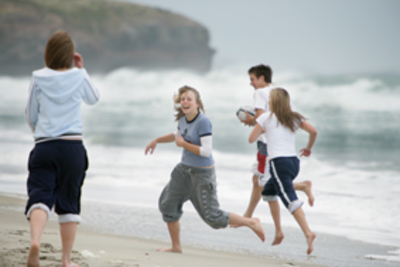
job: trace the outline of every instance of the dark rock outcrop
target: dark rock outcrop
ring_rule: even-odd
[[[76,51],[82,54],[86,68],[91,72],[104,73],[119,67],[128,66],[143,69],[165,69],[184,68],[206,73],[210,69],[212,57],[214,52],[209,46],[209,35],[207,29],[186,17],[156,8],[152,8],[142,5],[112,1],[86,0],[0,0],[0,75],[28,75],[33,70],[44,66],[43,54],[46,43],[48,39],[54,31],[61,29],[68,31],[75,43]]]

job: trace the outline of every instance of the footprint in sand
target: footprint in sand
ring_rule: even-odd
[[[9,234],[12,235],[17,235],[22,236],[26,233],[30,233],[26,230],[16,230],[14,231],[10,231]]]
[[[16,248],[5,250],[0,251],[0,267],[17,266],[25,266],[29,255],[30,247],[23,247],[21,248]],[[42,243],[40,247],[40,260],[41,266],[50,267],[59,267],[61,263],[62,250],[54,248],[54,246],[49,243]],[[72,260],[80,266],[83,267],[90,267],[87,263],[83,261],[84,259],[82,255],[77,251],[72,251]]]

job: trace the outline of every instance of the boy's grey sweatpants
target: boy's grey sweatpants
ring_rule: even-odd
[[[179,220],[183,212],[182,209],[183,204],[188,200],[190,200],[198,213],[203,220],[214,229],[223,228],[227,227],[229,219],[229,213],[224,211],[219,208],[219,204],[217,196],[216,185],[216,179],[215,168],[198,168],[192,167],[179,163],[174,169],[171,174],[171,179],[164,189],[159,199],[159,209],[163,216],[163,220],[166,222],[174,222]]]

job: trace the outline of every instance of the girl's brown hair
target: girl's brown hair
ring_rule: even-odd
[[[174,95],[175,111],[177,111],[177,113],[175,115],[175,121],[178,121],[181,117],[185,116],[180,105],[181,99],[182,94],[186,93],[187,91],[191,91],[194,93],[196,102],[199,106],[198,110],[200,111],[200,108],[204,114],[205,112],[205,111],[199,92],[195,89],[191,87],[187,86],[184,86],[180,88],[178,92],[178,95]]]
[[[288,93],[285,89],[281,88],[276,88],[271,90],[270,95],[270,109],[272,114],[275,114],[279,122],[290,129],[293,133],[297,129],[296,125],[300,125],[305,118],[299,113],[291,111],[290,101],[290,97]]]
[[[75,48],[71,38],[67,32],[62,30],[55,31],[49,39],[46,46],[44,55],[45,63],[48,68],[56,70],[61,69],[68,69],[72,67],[73,60],[75,51]]]

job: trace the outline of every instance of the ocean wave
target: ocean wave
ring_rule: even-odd
[[[253,154],[255,148],[246,142],[251,129],[238,122],[235,113],[239,106],[253,104],[252,96],[254,89],[248,84],[247,67],[234,67],[215,70],[205,74],[198,74],[183,70],[167,71],[143,71],[127,68],[117,69],[105,75],[92,75],[93,83],[98,86],[101,93],[101,101],[93,107],[82,106],[85,139],[95,144],[104,144],[121,146],[142,147],[153,138],[175,130],[173,97],[180,86],[187,85],[195,87],[200,91],[205,106],[206,114],[213,123],[214,149],[225,152]],[[399,79],[394,76],[375,75],[341,76],[323,76],[289,73],[275,73],[275,85],[287,88],[291,95],[294,108],[303,114],[320,132],[314,153],[345,162],[358,159],[359,162],[380,162],[389,166],[386,161],[395,162],[391,158],[399,138],[396,125],[400,124],[400,104]],[[13,140],[30,133],[24,118],[24,111],[28,95],[29,78],[0,77],[0,128],[4,132],[2,139]],[[299,134],[297,146],[303,146],[307,136]],[[8,130],[22,131],[20,135],[13,133]]]

